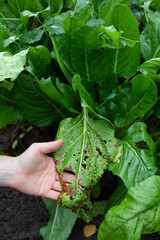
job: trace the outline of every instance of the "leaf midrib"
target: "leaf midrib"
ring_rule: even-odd
[[[39,91],[38,91],[33,82],[33,80],[31,77],[31,83],[35,91],[39,93],[37,94],[39,94],[53,107],[53,109],[54,107],[57,112],[62,118],[63,120],[65,117],[65,115],[57,108],[53,102],[49,100],[46,96]]]
[[[114,230],[115,231],[111,233],[108,240],[111,239],[109,238],[113,236],[112,235],[122,227],[123,227],[123,225],[127,223],[133,219],[139,216],[140,215],[141,215],[145,212],[151,210],[151,209],[156,207],[159,208],[157,206],[159,205],[160,207],[160,202],[154,205],[149,208],[139,212],[134,216],[130,218],[125,221],[124,222],[124,223]]]
[[[85,146],[86,133],[86,129],[87,115],[87,108],[85,107],[83,108],[84,116],[84,123],[83,127],[84,125],[83,130],[83,138],[82,143],[81,156],[79,161],[79,165],[77,177],[76,184],[77,184],[77,188],[78,188],[78,184],[79,176],[82,165],[83,158],[83,154]]]
[[[140,157],[139,155],[133,147],[126,141],[123,142],[126,143],[128,146],[132,151],[132,152],[136,153],[135,154],[138,158],[146,170],[146,172],[147,172],[150,177],[152,175],[148,172],[147,167],[146,167],[144,162],[142,158],[141,159],[141,155]]]
[[[49,240],[52,240],[52,235],[54,227],[56,220],[56,219],[58,215],[59,206],[58,203],[57,203],[55,215],[53,224],[52,225],[51,232],[50,233]]]
[[[137,105],[134,105],[128,113],[130,112],[134,112],[133,111],[137,106],[138,104],[139,106],[140,102],[142,102],[146,96],[147,96],[149,91],[150,91],[150,88],[148,88],[148,89],[143,96],[136,104]]]

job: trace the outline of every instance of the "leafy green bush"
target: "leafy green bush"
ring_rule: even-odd
[[[139,240],[142,234],[160,231],[160,191],[159,160],[160,148],[159,144],[160,110],[160,6],[157,0],[147,1],[103,0],[69,0],[65,1],[45,0],[26,1],[22,0],[0,0],[0,106],[0,128],[6,127],[8,124],[27,121],[36,126],[41,127],[60,124],[56,138],[64,138],[64,146],[54,154],[57,169],[62,185],[63,190],[58,202],[50,200],[45,200],[51,216],[47,226],[41,229],[41,234],[44,239],[67,239],[77,218],[81,217],[88,222],[96,215],[103,214],[105,218],[98,232],[98,239],[122,240],[131,239]],[[90,196],[100,195],[101,187],[98,183],[106,169],[122,180],[108,201],[93,201]],[[77,179],[67,188],[61,178],[66,167],[71,167]],[[82,186],[78,184],[81,179]]]

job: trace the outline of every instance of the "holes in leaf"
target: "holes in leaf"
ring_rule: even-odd
[[[86,161],[89,157],[87,155],[84,157],[84,161]]]
[[[11,82],[11,78],[6,78],[4,79],[8,82]]]
[[[84,150],[84,154],[87,154],[87,150],[85,148]]]
[[[150,150],[149,146],[148,145],[145,141],[138,141],[140,142],[136,142],[135,145],[137,148],[142,149]]]
[[[96,149],[100,156],[102,156],[102,153],[99,147],[96,147]]]
[[[160,74],[160,69],[158,69],[157,74]]]
[[[86,169],[86,164],[82,164],[82,168],[85,169]]]

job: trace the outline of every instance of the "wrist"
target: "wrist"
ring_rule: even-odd
[[[0,156],[0,186],[4,186],[11,187],[14,181],[14,179],[16,175],[16,157],[4,156]]]

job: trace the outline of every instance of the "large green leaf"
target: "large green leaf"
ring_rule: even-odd
[[[71,61],[74,71],[80,74],[82,78],[88,79],[89,81],[98,82],[103,82],[106,78],[108,74],[109,71],[107,54],[107,50],[103,49],[100,49],[100,44],[101,44],[99,36],[99,31],[95,27],[87,26],[83,26],[78,29],[78,30],[74,32],[72,36],[71,43],[70,51]]]
[[[59,16],[55,17],[54,22],[52,21],[51,22],[49,29],[48,29],[50,33],[57,59],[60,66],[63,72],[71,84],[72,74],[74,74],[74,71],[71,64],[70,55],[70,49],[72,34],[77,28],[81,26],[86,24],[87,21],[90,17],[92,11],[92,7],[89,7],[86,0],[81,0],[79,1],[75,1],[74,6],[73,12],[69,11],[64,13]],[[67,72],[69,71],[70,73]]]
[[[52,101],[48,98],[46,96],[40,89],[38,86],[37,82],[31,75],[23,74],[16,81],[15,87],[14,92],[15,90],[15,96],[19,106],[20,106],[27,120],[35,125],[40,127],[43,126],[48,126],[55,122],[59,121],[65,117],[64,113],[62,111],[56,103]]]
[[[149,109],[153,107],[157,100],[157,88],[154,82],[149,78],[144,75],[137,75],[131,80],[132,86],[132,91],[127,94],[122,94],[120,93],[119,97],[119,101],[118,108],[119,106],[119,111],[118,115],[115,120],[115,125],[120,128],[130,124],[131,123],[136,119],[143,116]]]
[[[126,47],[121,49],[117,48],[116,50],[114,49],[108,49],[107,55],[109,60],[108,61],[110,69],[110,72],[112,68],[112,71],[117,75],[126,78],[128,78],[135,74],[139,65],[140,59],[140,48],[138,43],[135,47],[131,48],[127,46]],[[113,25],[118,31],[122,31],[123,32],[122,36],[125,38],[132,40],[139,40],[139,32],[138,25],[135,18],[132,13],[128,6],[123,4],[118,4],[113,7],[113,8],[110,13],[108,18],[106,20],[106,26],[110,26]]]
[[[56,89],[56,88],[53,84],[51,80],[51,78],[45,79],[43,78],[39,81],[37,81],[38,85],[43,93],[44,93],[46,97],[52,101],[65,115],[70,116],[74,116],[76,115],[72,113],[79,113],[78,110],[75,109],[75,107],[74,103],[69,100],[70,98],[71,97],[73,101],[76,101],[75,95],[73,90],[71,87],[66,84],[64,85],[66,85],[63,90],[62,93]],[[71,96],[64,96],[67,94],[71,94]],[[70,90],[72,89],[72,91]]]
[[[17,123],[17,122],[22,120],[23,118],[21,110],[17,105],[13,94],[11,91],[7,91],[7,90],[1,87],[0,90],[0,128],[6,127],[9,124]]]
[[[160,13],[159,15],[159,19],[156,17],[151,20],[149,20],[145,27],[144,31],[141,34],[140,41],[141,39],[141,51],[144,59],[147,60],[152,58],[156,58],[160,57],[160,19]]]
[[[26,61],[26,55],[28,51],[29,50],[23,50],[18,53],[14,55],[13,55],[9,52],[1,52],[0,55],[0,82],[2,81],[6,81],[11,82],[9,81],[14,81],[18,76],[24,69],[24,68]]]
[[[134,123],[127,131],[126,134],[121,143],[123,151],[122,152],[119,163],[110,163],[108,169],[112,171],[113,173],[121,178],[125,184],[127,188],[129,188],[136,185],[140,182],[149,177],[155,174],[157,170],[156,166],[155,153],[155,143],[147,132],[147,126],[143,123]]]
[[[72,212],[68,209],[64,208],[62,208],[58,205],[57,201],[49,199],[46,199],[45,202],[50,214],[50,219],[47,225],[41,228],[40,233],[42,236],[44,240],[67,240],[71,232],[77,218],[76,214]]]
[[[99,118],[94,116],[90,108],[83,107],[83,111],[78,117],[74,118],[68,118],[64,120],[60,123],[59,129],[56,138],[59,139],[63,139],[65,143],[62,148],[55,153],[54,156],[56,163],[56,167],[59,174],[60,180],[64,170],[67,167],[71,167],[76,176],[77,180],[73,182],[70,186],[66,187],[66,184],[61,180],[63,182],[62,184],[63,194],[61,195],[59,200],[61,205],[74,209],[84,203],[85,207],[89,204],[85,202],[89,199],[90,191],[91,187],[96,184],[104,172],[107,168],[109,161],[114,161],[118,160],[116,155],[120,154],[117,142],[114,136],[114,131],[110,124],[107,120]],[[82,186],[78,185],[80,180],[82,181]]]
[[[160,224],[159,226],[160,218],[160,176],[152,176],[136,186],[130,189],[127,194],[125,198],[119,206],[114,207],[109,210],[105,217],[105,219],[99,229],[98,234],[98,240],[105,240],[103,239],[112,240],[141,240],[141,234],[147,234],[155,232],[160,230]]]
[[[108,17],[112,10],[114,6],[121,2],[123,3],[126,1],[124,0],[113,0],[115,1],[109,0],[93,0],[94,6],[94,11],[96,18],[98,18],[102,19],[106,22],[108,18]]]
[[[24,10],[28,10],[32,12],[37,12],[42,10],[48,6],[48,1],[46,0],[33,0],[35,1],[30,0],[24,1],[26,0],[10,0],[4,1],[6,0],[1,0],[0,3],[0,21],[4,22],[10,28],[15,28],[19,25],[20,21],[20,15]]]

